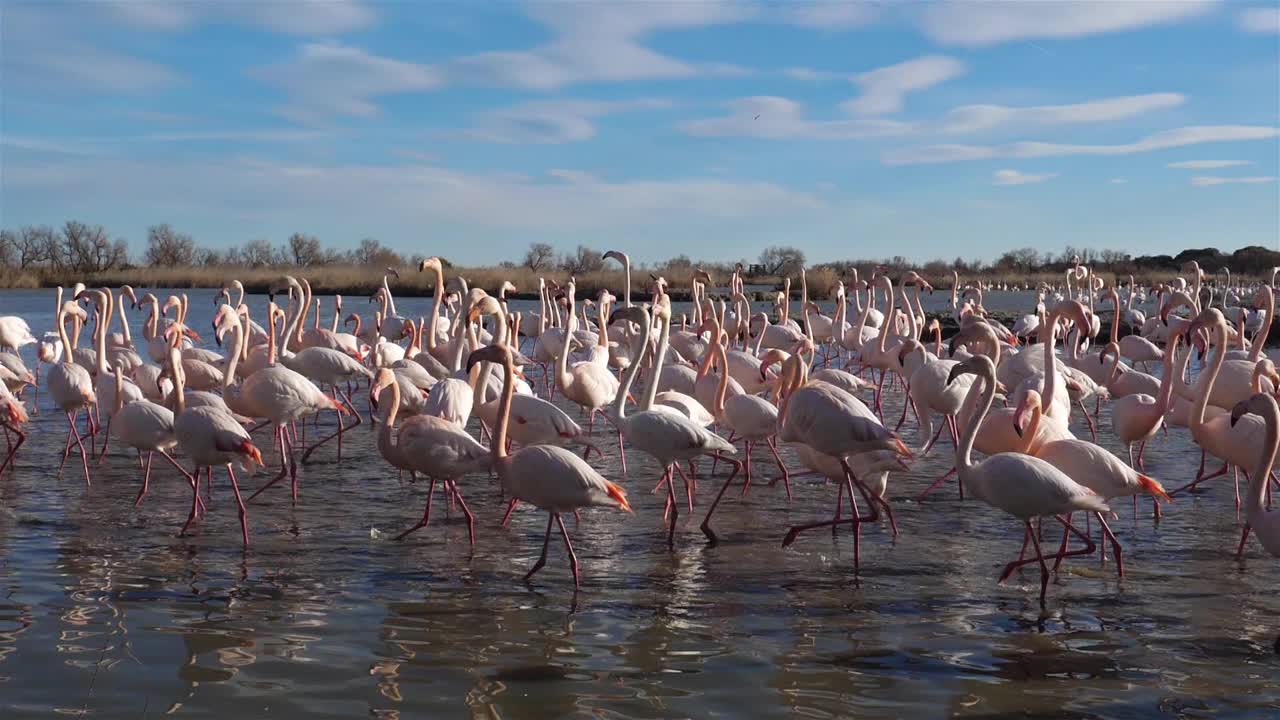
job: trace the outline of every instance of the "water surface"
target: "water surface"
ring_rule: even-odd
[[[42,392],[30,439],[0,483],[0,716],[20,718],[82,713],[98,717],[515,717],[1079,717],[1265,717],[1280,712],[1280,662],[1273,646],[1280,631],[1277,562],[1254,544],[1243,562],[1231,558],[1239,532],[1229,479],[1208,482],[1206,493],[1179,499],[1155,525],[1146,500],[1137,516],[1124,501],[1113,524],[1125,546],[1126,578],[1117,581],[1111,560],[1076,559],[1050,587],[1047,611],[1039,608],[1036,570],[996,585],[1001,566],[1017,554],[1022,531],[1016,520],[973,501],[960,502],[951,483],[920,505],[911,499],[952,463],[949,444],[891,480],[889,492],[902,534],[894,541],[886,527],[864,528],[861,576],[853,575],[851,533],[818,531],[782,550],[785,526],[830,516],[835,487],[813,477],[795,479],[793,501],[763,481],[775,474],[767,451],[754,457],[758,480],[747,497],[732,489],[714,521],[722,543],[710,548],[697,528],[721,477],[701,482],[694,516],[680,515],[675,552],[666,549],[661,496],[649,494],[659,472],[651,460],[631,452],[627,477],[602,426],[595,429],[607,459],[592,464],[627,488],[636,513],[589,510],[569,525],[582,563],[583,589],[575,594],[562,548],[554,544],[548,566],[529,586],[520,581],[539,552],[546,516],[526,507],[505,531],[497,526],[504,506],[494,480],[479,474],[461,483],[478,521],[476,546],[469,548],[465,525],[438,500],[432,524],[400,544],[388,539],[419,518],[427,489],[400,479],[378,456],[368,424],[349,433],[341,463],[326,449],[301,470],[301,502],[292,508],[286,487],[270,490],[250,506],[252,547],[243,551],[230,488],[219,473],[206,517],[191,537],[175,537],[189,507],[189,492],[159,464],[141,509],[132,508],[139,478],[134,458],[113,449],[87,490],[76,468],[56,474],[66,425]],[[1153,440],[1146,453],[1148,472],[1172,487],[1191,479],[1199,457],[1184,428]],[[53,326],[51,291],[0,292],[0,313],[27,316],[38,333]],[[212,292],[193,291],[191,324],[207,336]],[[429,298],[397,301],[405,316],[425,311]],[[886,413],[896,422],[901,395],[894,391]],[[1110,437],[1103,407],[1103,444],[1123,452]],[[269,476],[261,470],[243,483],[254,489]],[[903,435],[915,445],[914,421],[908,418]],[[266,299],[250,298],[258,314]]]

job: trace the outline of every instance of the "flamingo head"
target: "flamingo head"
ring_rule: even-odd
[[[1040,393],[1033,389],[1029,389],[1024,394],[1013,415],[1013,427],[1016,434],[1021,438],[1028,423],[1027,417],[1033,413],[1036,409],[1042,407],[1042,399]]]
[[[466,370],[469,374],[471,370],[477,363],[485,361],[497,363],[508,364],[512,363],[512,357],[510,352],[504,345],[490,345],[474,351],[468,356],[466,364]],[[568,343],[572,340],[572,335],[566,336],[566,352],[568,348]]]
[[[1256,393],[1246,400],[1238,402],[1232,409],[1230,417],[1230,423],[1232,427],[1246,414],[1255,414],[1265,418],[1269,416],[1274,417],[1280,413],[1280,409],[1277,405],[1276,400],[1267,393]]]

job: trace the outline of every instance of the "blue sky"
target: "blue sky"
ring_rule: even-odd
[[[684,253],[698,259],[754,258],[768,244],[798,244],[814,262],[851,257],[991,257],[1018,245],[1056,251],[1068,244],[1151,254],[1201,246],[1280,245],[1280,3],[1165,0],[1061,2],[456,2],[23,2],[0,0],[0,225],[57,223],[74,218],[105,225],[140,253],[147,226],[165,221],[216,247],[307,231],[332,246],[350,247],[369,235],[403,251],[439,254],[466,264],[517,258],[531,241],[625,249],[642,262]]]

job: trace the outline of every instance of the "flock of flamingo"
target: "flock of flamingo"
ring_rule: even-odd
[[[720,288],[701,270],[692,274],[692,313],[675,328],[665,279],[653,276],[642,302],[632,302],[630,259],[613,250],[627,277],[622,300],[607,292],[579,304],[574,283],[539,282],[539,312],[509,312],[507,282],[493,296],[456,277],[448,284],[438,257],[420,263],[435,279],[431,311],[416,321],[400,316],[385,276],[372,320],[343,314],[340,295],[327,329],[307,280],[286,276],[271,287],[264,325],[253,321],[238,280],[219,294],[211,332],[226,354],[196,347],[186,296],[140,296],[131,288],[57,290],[55,329],[38,339],[21,316],[0,316],[0,422],[9,446],[0,473],[11,466],[25,439],[26,390],[38,393],[45,364],[44,388],[68,421],[61,468],[77,454],[87,483],[112,442],[136,451],[142,479],[135,506],[145,499],[156,454],[178,471],[192,492],[183,535],[205,514],[214,467],[225,468],[239,514],[243,544],[251,543],[246,503],[287,478],[295,504],[299,493],[298,463],[331,443],[341,462],[344,434],[363,421],[353,396],[365,386],[379,453],[391,467],[430,479],[425,511],[397,540],[429,524],[437,483],[467,519],[470,542],[475,543],[475,520],[463,497],[465,476],[492,472],[509,501],[503,527],[519,502],[549,515],[541,554],[526,580],[545,565],[553,532],[561,535],[577,587],[581,577],[564,516],[595,505],[632,511],[623,485],[605,478],[591,465],[592,435],[553,401],[580,406],[591,428],[600,414],[616,433],[624,476],[627,450],[650,455],[664,470],[654,491],[665,493],[666,543],[674,549],[678,515],[694,511],[699,460],[710,459],[709,479],[724,474],[699,526],[710,543],[718,541],[712,520],[735,481],[748,493],[754,448],[767,446],[789,501],[792,477],[777,444],[792,444],[806,473],[824,476],[836,487],[833,516],[787,529],[782,544],[816,528],[851,527],[858,571],[862,524],[883,522],[899,533],[887,492],[890,475],[909,472],[913,458],[933,452],[944,431],[954,448],[955,467],[920,493],[919,502],[954,474],[957,490],[1014,516],[1023,526],[1022,550],[1000,576],[1001,583],[1022,566],[1039,565],[1042,606],[1051,574],[1067,558],[1112,552],[1117,573],[1124,575],[1123,546],[1107,521],[1118,498],[1151,496],[1157,518],[1163,502],[1229,472],[1236,476],[1235,508],[1246,507],[1236,554],[1243,554],[1251,532],[1267,552],[1280,557],[1280,513],[1268,513],[1278,440],[1280,374],[1262,350],[1275,312],[1274,288],[1226,286],[1219,299],[1193,262],[1171,281],[1149,288],[1111,287],[1082,264],[1069,268],[1060,284],[1039,286],[1036,309],[1008,328],[987,315],[981,284],[964,287],[954,275],[950,306],[959,331],[944,344],[940,322],[924,314],[919,294],[933,286],[913,271],[894,281],[881,271],[837,288],[835,316],[822,315],[801,272],[800,322],[792,318],[790,278],[774,299],[775,315],[752,311],[738,271]],[[1202,449],[1200,468],[1190,483],[1169,491],[1144,472],[1143,448],[1157,433],[1181,426]],[[270,426],[280,469],[246,499],[235,472],[265,463],[254,434]],[[1110,432],[1129,449],[1123,460],[1096,443],[1101,402],[1111,402]],[[337,430],[306,445],[301,421],[332,410]],[[881,400],[892,385],[904,388],[903,413],[892,430]],[[911,411],[920,427],[921,447],[909,448],[897,434]],[[142,343],[134,343],[126,312],[140,307],[148,313]],[[1041,548],[1045,520],[1062,526],[1058,550]],[[1068,424],[1074,411],[1084,413],[1092,439],[1076,438]],[[1109,337],[1102,337],[1098,309],[1108,303],[1114,314]],[[36,345],[36,373],[29,372],[20,353]],[[92,318],[92,346],[81,346],[79,337]],[[1189,381],[1193,355],[1203,368]],[[1206,457],[1223,464],[1206,474]]]

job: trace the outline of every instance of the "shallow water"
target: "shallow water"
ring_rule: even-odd
[[[1280,711],[1278,563],[1254,544],[1242,563],[1231,558],[1239,531],[1229,479],[1211,481],[1203,494],[1179,498],[1155,526],[1145,499],[1136,518],[1128,501],[1116,503],[1127,576],[1118,582],[1111,559],[1077,558],[1050,587],[1047,611],[1038,606],[1038,571],[1024,571],[1002,586],[994,582],[1022,539],[1018,521],[971,500],[960,503],[950,482],[920,505],[912,499],[952,462],[948,444],[890,481],[889,495],[902,533],[894,541],[886,526],[864,529],[861,576],[852,574],[852,534],[815,531],[784,550],[778,545],[787,525],[830,516],[835,487],[811,476],[793,480],[794,500],[765,482],[775,471],[766,450],[754,456],[757,477],[748,496],[731,489],[714,520],[722,543],[710,548],[697,527],[723,475],[701,481],[694,514],[681,513],[675,552],[667,551],[660,496],[649,494],[659,472],[648,458],[629,452],[629,476],[620,474],[616,447],[600,425],[595,432],[608,457],[592,464],[628,489],[635,515],[595,509],[568,523],[582,565],[583,589],[575,594],[562,547],[554,543],[548,565],[528,586],[520,580],[538,555],[546,516],[523,507],[507,530],[497,527],[504,506],[493,479],[473,475],[460,484],[477,516],[477,543],[469,549],[465,526],[438,496],[431,525],[399,544],[388,539],[420,517],[426,485],[401,482],[376,453],[368,424],[349,432],[340,465],[329,448],[301,469],[301,501],[291,508],[286,487],[270,490],[249,507],[253,546],[243,551],[229,486],[219,472],[206,518],[191,537],[175,537],[191,501],[176,475],[157,464],[150,493],[138,511],[131,506],[139,478],[134,458],[114,449],[86,489],[75,466],[56,474],[66,425],[42,392],[30,439],[0,485],[0,717],[85,713],[96,717],[353,717],[621,717],[784,716],[939,717],[1264,717]],[[1191,479],[1199,457],[1183,428],[1147,447],[1147,471],[1172,487]],[[50,291],[0,292],[0,312],[22,314],[39,333],[53,325]],[[212,292],[194,291],[191,324],[204,333],[210,321]],[[401,314],[417,315],[427,300],[398,300]],[[894,391],[886,413],[896,423],[901,395]],[[269,476],[261,470],[243,484],[254,489]],[[1109,437],[1105,406],[1102,442],[1123,452]],[[902,432],[915,445],[914,420]]]

